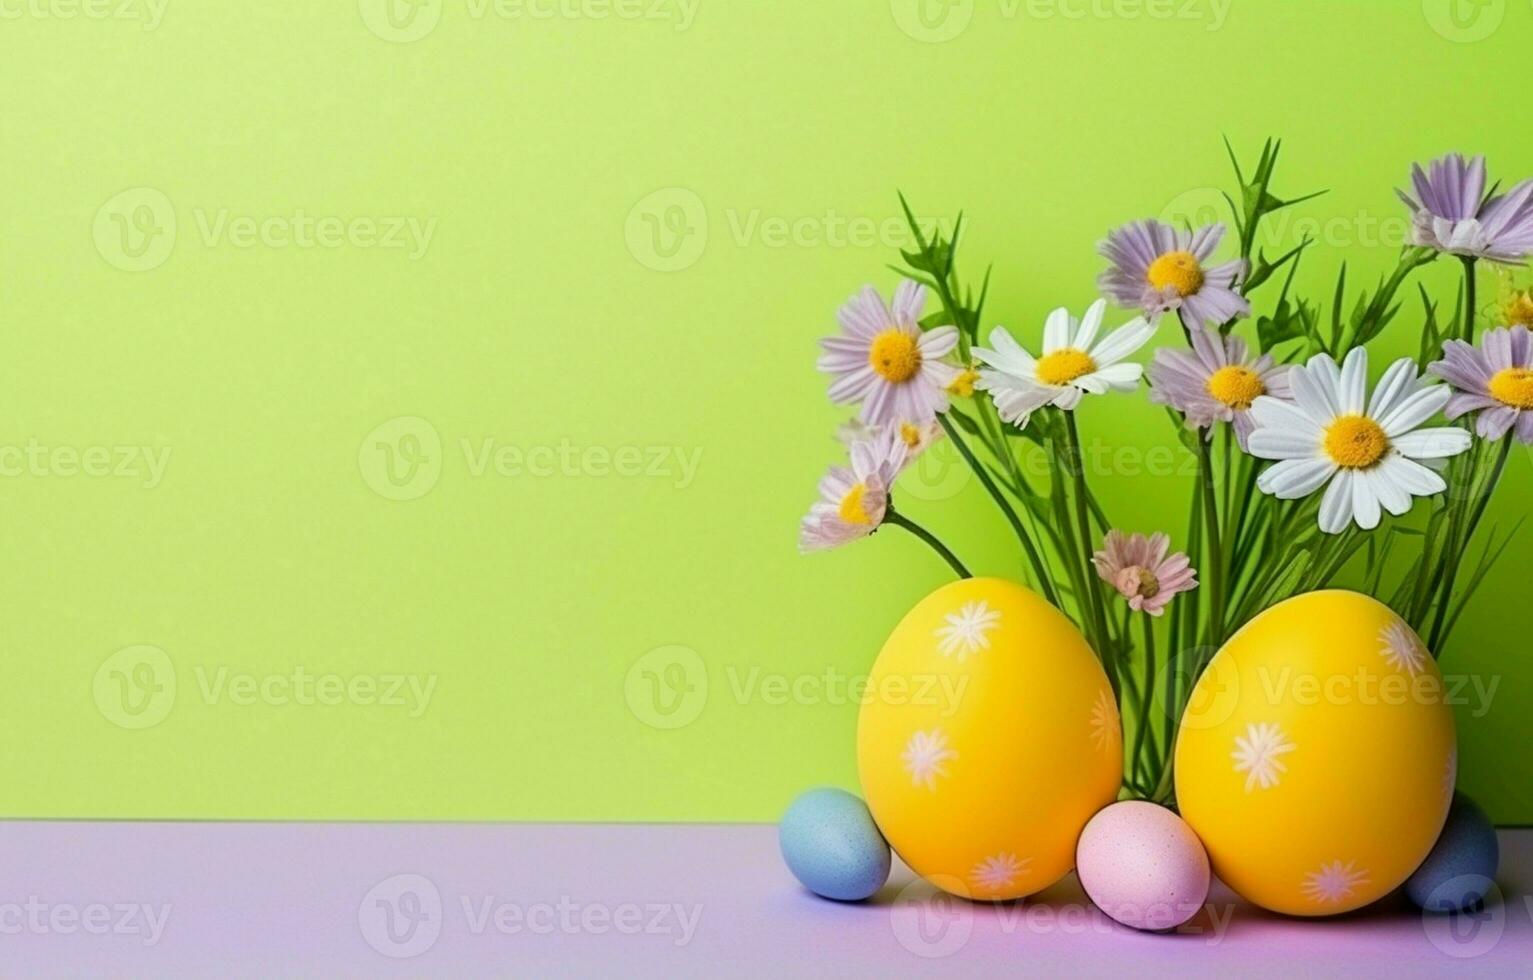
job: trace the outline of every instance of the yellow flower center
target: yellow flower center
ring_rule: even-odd
[[[1186,251],[1176,251],[1161,255],[1147,268],[1146,277],[1149,283],[1157,289],[1174,288],[1179,296],[1184,297],[1197,293],[1204,283],[1204,273],[1196,256]]]
[[[1513,293],[1503,306],[1502,312],[1505,325],[1510,326],[1522,325],[1533,329],[1533,290],[1527,290]]]
[[[1364,469],[1372,467],[1381,460],[1389,449],[1388,439],[1382,428],[1373,419],[1360,415],[1345,415],[1335,420],[1325,432],[1324,450],[1338,466],[1347,469]]]
[[[1233,409],[1249,409],[1256,398],[1265,394],[1267,389],[1258,374],[1246,367],[1231,365],[1220,368],[1211,375],[1206,384],[1207,392],[1217,400]]]
[[[1509,368],[1500,371],[1493,376],[1489,383],[1490,394],[1502,404],[1519,409],[1533,409],[1533,369],[1525,368]]]
[[[1132,596],[1136,595],[1146,599],[1155,597],[1160,592],[1160,584],[1157,577],[1149,570],[1141,566],[1131,566],[1121,570],[1116,577],[1115,584],[1121,593]]]
[[[899,429],[899,435],[909,449],[916,449],[921,443],[923,434],[921,428],[910,422],[901,422]]]
[[[966,368],[948,384],[946,389],[949,394],[959,397],[972,397],[975,389],[975,384],[979,378],[979,372],[971,368]]]
[[[904,383],[914,377],[922,366],[922,358],[916,338],[898,329],[889,329],[877,334],[869,348],[869,364],[879,376],[892,383]]]
[[[857,483],[848,490],[841,500],[838,510],[838,515],[841,520],[849,524],[860,525],[871,525],[873,520],[866,510],[864,501],[869,488],[863,483]]]
[[[1080,377],[1096,370],[1096,364],[1088,354],[1073,348],[1062,348],[1044,356],[1037,361],[1037,377],[1043,383],[1056,386],[1066,385]]]

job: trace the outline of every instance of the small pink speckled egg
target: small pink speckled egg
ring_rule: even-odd
[[[1191,828],[1170,809],[1145,801],[1121,801],[1103,808],[1087,823],[1077,845],[1077,874],[1087,895],[1106,914],[1121,924],[1138,929],[1159,931],[1172,929],[1191,919],[1206,901],[1210,886],[1210,866],[1205,849]]]

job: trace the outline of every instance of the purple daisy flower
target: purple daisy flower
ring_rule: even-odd
[[[1291,401],[1287,365],[1278,365],[1270,354],[1251,359],[1246,342],[1236,337],[1221,338],[1213,328],[1191,329],[1192,351],[1158,348],[1148,369],[1152,402],[1168,405],[1183,414],[1192,428],[1211,428],[1215,421],[1231,423],[1243,451],[1256,424],[1250,410],[1256,398],[1266,395]]]
[[[1113,264],[1097,280],[1102,292],[1122,307],[1142,309],[1150,317],[1176,309],[1190,328],[1218,324],[1250,314],[1250,306],[1237,290],[1246,270],[1246,263],[1239,259],[1211,266],[1207,263],[1226,232],[1223,224],[1212,224],[1194,232],[1178,229],[1154,220],[1143,220],[1113,230],[1097,250]]]
[[[1445,415],[1451,420],[1477,410],[1476,431],[1483,439],[1498,440],[1514,427],[1517,439],[1524,444],[1533,444],[1533,334],[1521,325],[1488,331],[1477,347],[1461,340],[1451,340],[1444,344],[1444,358],[1431,364],[1428,370],[1449,383],[1455,390],[1444,408]]]
[[[868,425],[879,426],[909,422],[919,424],[929,422],[950,407],[945,387],[960,374],[958,367],[940,361],[958,344],[958,329],[949,325],[923,331],[919,324],[926,297],[925,287],[906,279],[897,288],[891,304],[886,304],[874,288],[868,285],[841,308],[838,315],[843,334],[820,341],[825,352],[817,362],[819,370],[835,377],[828,392],[832,401],[839,404],[861,402],[860,420]]]
[[[1411,176],[1415,197],[1396,191],[1412,212],[1414,243],[1444,252],[1505,263],[1518,263],[1533,253],[1533,179],[1523,181],[1506,194],[1486,199],[1486,159],[1480,155],[1468,160],[1456,152],[1433,160],[1426,171],[1418,164],[1413,165]]]

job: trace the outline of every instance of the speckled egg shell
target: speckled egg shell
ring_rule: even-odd
[[[1123,801],[1107,806],[1093,817],[1082,832],[1077,849],[1077,874],[1088,896],[1106,914],[1123,925],[1142,930],[1169,930],[1191,919],[1206,901],[1210,885],[1210,866],[1205,850],[1196,835],[1183,820],[1167,808],[1144,801]]]
[[[780,822],[779,839],[781,853],[792,874],[810,891],[825,898],[843,901],[858,901],[871,897],[885,884],[891,869],[891,852],[865,804],[857,797],[841,789],[821,788],[805,792],[794,801]]]
[[[1444,828],[1427,858],[1408,880],[1406,886],[1407,895],[1418,906],[1432,912],[1454,912],[1469,908],[1482,900],[1493,885],[1499,862],[1499,845],[1494,827],[1487,815],[1468,797],[1461,793],[1455,793]]]

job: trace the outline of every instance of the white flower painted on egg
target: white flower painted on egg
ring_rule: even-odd
[[[1232,755],[1235,760],[1234,770],[1238,773],[1246,772],[1245,791],[1249,793],[1259,786],[1263,790],[1276,786],[1287,769],[1279,757],[1296,749],[1277,723],[1248,724],[1246,736],[1236,736],[1236,748]]]
[[[1380,653],[1392,668],[1404,671],[1413,677],[1425,667],[1428,656],[1426,649],[1413,630],[1404,622],[1397,620],[1382,628],[1379,635],[1381,646]]]
[[[1107,750],[1115,741],[1114,736],[1118,726],[1118,718],[1116,709],[1106,690],[1100,690],[1092,708],[1090,718],[1090,734],[1093,745],[1099,750]]]
[[[981,860],[970,872],[970,879],[978,891],[999,892],[1010,888],[1016,879],[1026,874],[1031,863],[1031,858],[1019,858],[1011,853],[1003,852]]]
[[[910,773],[913,785],[935,791],[937,778],[947,776],[946,763],[958,757],[958,752],[948,746],[945,734],[938,728],[929,732],[917,731],[911,736],[902,755],[905,769]]]
[[[965,603],[959,612],[945,615],[947,625],[934,631],[934,636],[939,639],[938,652],[946,657],[955,655],[961,664],[968,656],[990,648],[988,633],[1000,626],[1001,612],[989,609],[986,601]]]
[[[1370,878],[1365,870],[1357,868],[1355,862],[1350,861],[1345,864],[1338,860],[1321,866],[1320,870],[1306,874],[1302,890],[1307,898],[1320,903],[1337,904],[1350,896],[1358,886],[1366,884]]]

